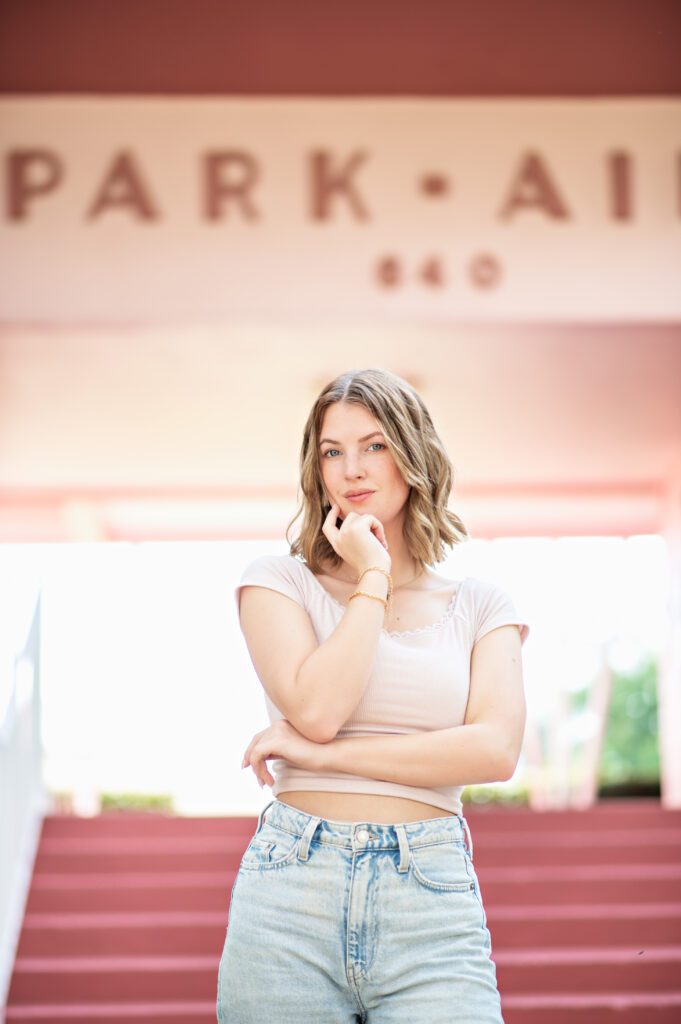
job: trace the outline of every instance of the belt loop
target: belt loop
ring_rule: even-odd
[[[273,798],[260,812],[258,819],[257,827],[254,834],[256,834],[260,831],[265,813],[274,802],[276,798]]]
[[[300,860],[307,861],[308,857],[309,846],[318,825],[322,817],[313,816],[305,827],[298,850],[298,857]]]
[[[461,822],[464,829],[467,841],[468,849],[471,860],[473,859],[473,843],[469,827],[465,817],[461,814]]]
[[[410,852],[406,831],[403,824],[394,824],[398,839],[400,854],[400,858],[398,868],[399,873],[407,872],[409,864]]]

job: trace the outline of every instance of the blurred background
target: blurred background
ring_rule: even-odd
[[[444,576],[489,578],[506,587],[531,628],[523,655],[528,714],[523,753],[511,781],[466,788],[467,807],[523,807],[534,812],[588,811],[631,797],[670,811],[681,807],[681,64],[681,7],[672,0],[577,3],[309,3],[160,0],[4,0],[0,5],[0,130],[4,165],[0,265],[0,835],[6,962],[15,946],[43,821],[130,811],[219,820],[254,816],[272,795],[238,767],[251,736],[267,724],[264,700],[239,629],[233,590],[245,564],[259,553],[288,551],[283,533],[296,508],[302,427],[317,393],[336,373],[380,365],[404,376],[423,396],[456,469],[450,504],[471,533],[437,568]],[[24,1013],[37,981],[29,971]]]

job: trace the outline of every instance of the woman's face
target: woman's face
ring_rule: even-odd
[[[409,493],[409,486],[402,476],[392,456],[378,422],[364,406],[340,401],[326,408],[320,433],[319,458],[323,483],[328,503],[338,502],[342,519],[351,511],[374,514],[385,525],[401,513]],[[355,501],[351,500],[347,492],[372,491],[365,498]]]

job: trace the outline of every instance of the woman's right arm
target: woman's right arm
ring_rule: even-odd
[[[360,701],[368,682],[384,617],[383,603],[362,595],[350,601],[338,625],[323,643],[318,643],[308,613],[290,598],[274,590],[249,585],[243,587],[240,605],[241,626],[254,667],[269,697],[284,716],[300,733],[317,743],[332,740]],[[363,576],[361,588],[384,598],[387,594],[387,578],[381,573],[372,571]]]
[[[319,644],[307,611],[289,597],[263,586],[243,586],[240,602],[240,622],[254,667],[270,699],[296,729],[314,742],[329,742],[357,706],[367,686],[385,613],[383,602],[361,594],[350,601],[339,623],[327,639]],[[391,565],[382,525],[375,516],[350,513],[339,531],[335,526],[334,505],[323,528],[333,546],[359,573],[365,568],[378,565],[390,571]],[[387,596],[388,582],[384,573],[373,570],[363,576],[360,588],[383,598]]]

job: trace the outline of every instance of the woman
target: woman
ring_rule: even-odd
[[[301,455],[302,506],[303,524],[287,555],[261,556],[248,565],[235,592],[241,627],[264,692],[271,725],[254,736],[242,760],[273,792],[240,863],[232,891],[226,938],[218,972],[217,1018],[220,1024],[324,1022],[503,1024],[489,932],[473,861],[473,846],[459,797],[464,785],[510,778],[518,761],[525,721],[520,645],[529,631],[502,588],[475,578],[445,580],[429,567],[445,558],[445,548],[468,537],[462,521],[446,507],[452,484],[451,465],[421,397],[406,381],[385,370],[372,368],[343,374],[326,386],[315,402],[305,427]]]

